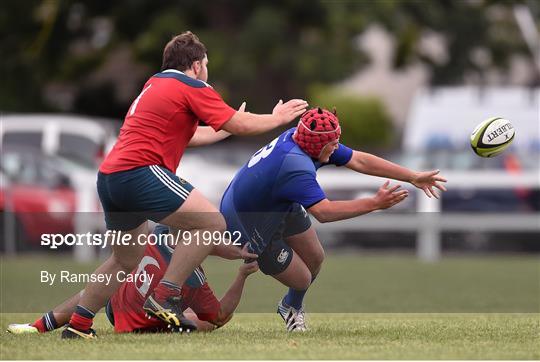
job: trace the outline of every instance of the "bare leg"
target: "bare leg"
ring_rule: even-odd
[[[80,303],[81,295],[85,292],[80,291],[57,306],[52,310],[56,321],[59,328],[60,327],[68,323],[69,323],[70,318],[76,307]]]
[[[298,310],[302,308],[303,304],[303,300],[308,289],[320,270],[324,259],[324,251],[315,231],[313,227],[310,227],[309,229],[301,233],[286,238],[285,241],[294,251],[299,257],[303,264],[309,271],[309,281],[301,285],[292,285],[292,283],[283,283],[291,287],[283,300],[283,304],[293,307]],[[288,278],[294,277],[293,275]]]
[[[290,264],[285,271],[273,277],[289,287],[289,291],[285,296],[278,304],[277,312],[285,322],[286,329],[289,331],[306,331],[307,327],[305,323],[305,315],[302,302],[304,296],[312,281],[312,275],[306,263],[300,258],[296,252],[293,252],[293,258]],[[294,297],[291,300],[290,296]]]
[[[78,304],[95,313],[105,306],[107,302],[117,289],[120,287],[121,283],[116,276],[118,272],[122,271],[129,273],[137,266],[144,253],[145,246],[136,244],[127,246],[115,245],[112,248],[112,255],[100,266],[95,270],[94,274],[105,274],[112,275],[111,281],[107,286],[105,283],[93,282],[89,282],[84,289],[84,293],[81,298]],[[136,240],[140,234],[147,234],[148,230],[147,221],[136,228],[127,232],[132,235],[132,240]]]
[[[38,318],[31,326],[35,328],[42,333],[56,329],[61,327],[68,323],[72,314],[75,310],[79,302],[82,291],[72,296],[57,306],[50,312],[45,313],[42,317]],[[17,328],[17,325],[10,325],[7,330],[13,333],[25,333],[26,328]],[[34,333],[34,330],[29,329],[27,332]]]
[[[320,270],[325,256],[324,251],[314,228],[310,227],[309,229],[301,233],[287,237],[284,241],[294,250],[293,259],[287,269],[281,273],[273,277],[289,287],[298,290],[304,290],[308,288],[312,280],[316,277]]]
[[[324,250],[320,242],[313,226],[312,226],[307,230],[297,235],[290,236],[285,239],[286,243],[297,253],[309,269],[313,278],[315,278],[320,271],[325,255]]]
[[[160,221],[160,223],[170,226],[174,236],[178,231],[189,233],[189,237],[186,238],[176,246],[174,253],[163,279],[180,286],[184,283],[196,267],[200,265],[213,249],[212,243],[209,245],[204,245],[203,233],[206,231],[215,232],[223,232],[226,228],[225,220],[216,208],[198,190],[194,189],[180,208],[174,213]]]
[[[218,211],[198,190],[194,189],[180,208],[159,222],[170,227],[174,240],[178,242],[175,249],[169,265],[161,281],[151,294],[146,300],[143,308],[149,316],[157,317],[167,324],[169,328],[176,329],[180,331],[190,331],[196,329],[196,324],[183,315],[181,306],[181,287],[193,271],[210,253],[213,249],[213,234],[217,232],[221,233],[227,228],[223,217]]]
[[[304,262],[297,254],[293,252],[293,257],[291,262],[285,271],[272,276],[286,286],[294,289],[303,290],[307,289],[311,283],[312,277],[310,272],[308,268]]]

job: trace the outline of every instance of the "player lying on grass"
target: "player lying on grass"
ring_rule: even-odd
[[[106,308],[106,314],[116,332],[158,332],[175,331],[168,328],[167,324],[156,318],[148,319],[142,307],[148,294],[152,292],[159,282],[171,259],[174,245],[159,244],[147,246],[143,257],[137,268],[132,271],[133,275],[146,275],[145,281],[135,277],[132,282],[124,282],[108,302]],[[246,278],[259,269],[256,261],[241,266],[235,279],[222,299],[218,301],[207,281],[204,272],[200,266],[190,275],[182,289],[182,309],[186,311],[186,318],[195,323],[198,331],[209,331],[222,326],[230,320],[241,298]],[[10,324],[7,331],[16,334],[46,332],[59,328],[67,324],[81,297],[81,292],[62,303],[31,324]],[[213,254],[229,259],[240,259],[246,253],[241,253],[239,248],[229,245],[219,245],[214,250]],[[157,235],[169,233],[169,229],[164,226],[158,225],[154,231]]]
[[[310,110],[302,115],[297,127],[289,129],[253,155],[249,161],[237,174],[225,192],[221,202],[221,209],[230,231],[240,230],[244,244],[250,242],[250,250],[259,255],[258,262],[262,272],[271,276],[291,288],[278,304],[278,312],[284,320],[288,331],[306,331],[303,301],[306,292],[319,272],[324,258],[324,251],[305,209],[320,222],[329,222],[351,218],[377,210],[389,208],[404,200],[408,195],[407,190],[400,190],[400,185],[390,186],[388,181],[383,184],[374,197],[343,201],[329,201],[316,179],[316,172],[320,167],[331,164],[345,167],[360,173],[408,182],[424,191],[428,197],[437,196],[434,187],[444,192],[445,188],[440,182],[447,181],[438,175],[439,171],[415,172],[373,155],[353,150],[339,143],[341,129],[336,114],[319,108]]]
[[[150,77],[128,110],[115,145],[100,165],[97,177],[97,189],[108,230],[121,231],[133,240],[148,233],[148,219],[196,235],[206,232],[223,232],[226,228],[225,219],[205,196],[186,180],[181,179],[175,174],[185,150],[201,121],[216,130],[223,130],[236,135],[253,135],[263,133],[290,122],[306,110],[307,102],[297,99],[284,103],[280,100],[270,114],[255,114],[231,108],[208,83],[208,59],[206,47],[192,32],[185,32],[173,38],[165,47],[161,71]],[[177,247],[160,283],[148,297],[143,308],[150,314],[178,328],[188,329],[194,326],[181,313],[182,286],[193,271],[211,252],[212,246],[196,243],[190,243]],[[105,306],[107,302],[120,286],[120,281],[114,279],[107,284],[96,281],[89,282],[68,324],[62,333],[62,338],[84,338],[91,335],[91,328],[95,313]],[[115,274],[119,272],[130,272],[139,262],[145,251],[144,246],[128,243],[124,245],[112,245],[112,255],[96,269],[95,274]]]

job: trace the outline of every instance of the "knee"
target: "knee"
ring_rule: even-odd
[[[325,253],[323,249],[319,248],[312,256],[312,257],[309,264],[309,268],[314,278],[319,272],[322,266],[323,262],[325,258]]]
[[[212,230],[221,232],[222,233],[226,231],[227,227],[226,222],[222,214],[220,212],[218,219],[217,217],[215,223],[213,226]]]
[[[294,279],[289,285],[292,289],[299,290],[307,290],[310,286],[312,282],[312,275],[307,269],[302,273],[298,273]]]
[[[227,228],[225,219],[221,213],[216,212],[216,213],[211,216],[212,217],[207,217],[204,219],[204,223],[198,228],[197,229],[223,233],[226,229]]]
[[[300,290],[307,290],[310,286],[312,282],[312,274],[309,272],[305,272],[297,281],[297,285],[293,287],[293,289]]]

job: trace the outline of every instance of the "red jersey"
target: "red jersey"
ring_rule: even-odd
[[[173,250],[165,245],[148,245],[137,269],[129,275],[131,280],[124,282],[117,292],[111,297],[111,305],[114,316],[115,332],[122,332],[167,330],[167,324],[155,318],[146,319],[143,305],[147,297],[154,289],[162,278],[168,266]],[[191,308],[200,320],[211,322],[217,320],[220,309],[220,304],[207,282],[202,268],[198,266],[182,287],[183,309]]]
[[[127,114],[116,143],[99,168],[102,173],[108,174],[148,165],[160,165],[175,173],[185,149],[196,130],[200,120],[212,127],[217,131],[233,116],[236,111],[226,104],[215,90],[205,82],[192,78],[177,70],[170,69],[156,74],[147,81],[138,97],[134,100]]]

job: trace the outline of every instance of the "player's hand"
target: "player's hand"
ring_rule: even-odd
[[[390,182],[386,181],[379,189],[377,193],[374,197],[375,204],[377,209],[386,209],[391,207],[399,203],[405,199],[408,195],[408,190],[398,190],[402,186],[397,185],[390,187]]]
[[[257,261],[253,261],[253,262],[242,264],[239,269],[239,273],[244,276],[246,277],[258,271],[259,269],[259,267]]]
[[[250,259],[257,259],[258,257],[258,255],[253,253],[249,251],[249,243],[246,243],[240,251],[239,259],[249,260]]]
[[[302,114],[307,110],[308,104],[306,101],[299,99],[293,99],[285,103],[280,99],[274,108],[272,114],[278,118],[281,124],[285,124],[290,122]]]
[[[439,175],[440,170],[432,170],[434,171],[417,172],[411,181],[411,184],[418,188],[423,190],[427,196],[431,198],[432,196],[438,199],[439,197],[438,193],[433,189],[434,187],[442,191],[446,191],[445,185],[441,184],[448,181],[445,178]]]
[[[245,112],[246,106],[246,102],[244,101],[238,109],[238,112]]]

